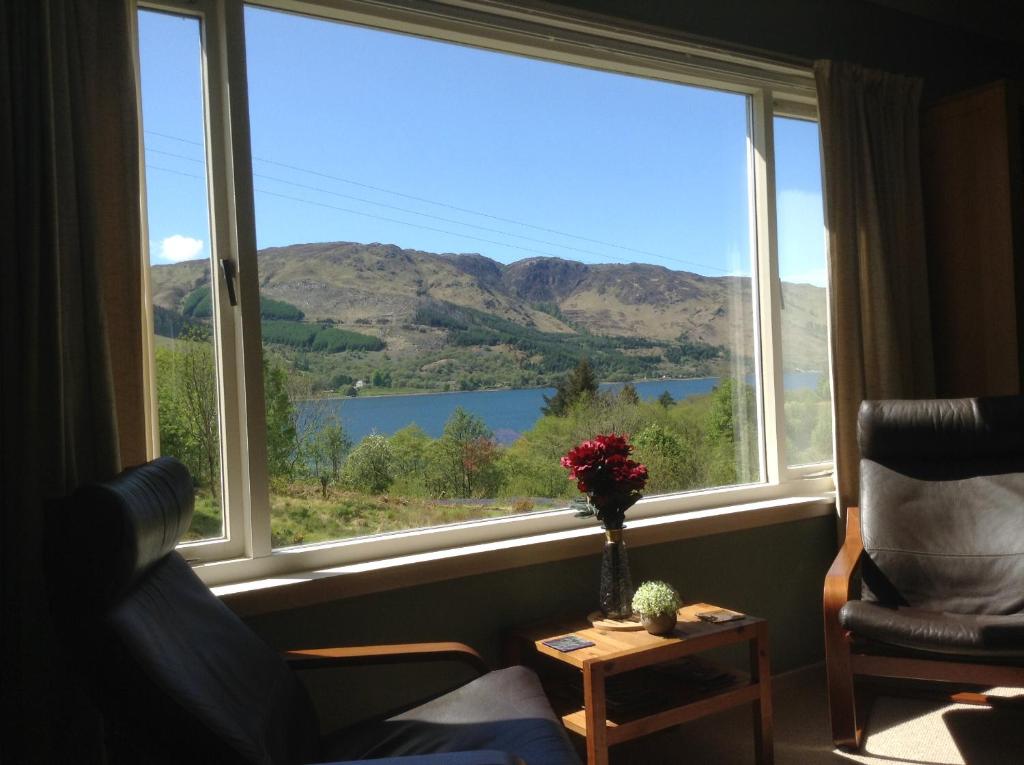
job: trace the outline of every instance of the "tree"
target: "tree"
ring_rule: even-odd
[[[545,405],[541,408],[544,415],[557,416],[565,416],[572,406],[582,399],[596,396],[598,391],[598,383],[588,358],[583,358],[571,372],[556,385],[555,395],[551,397],[544,396]]]
[[[751,386],[732,378],[723,378],[711,394],[712,402],[705,421],[705,442],[708,455],[708,485],[726,485],[757,480],[760,474],[759,441],[757,434],[757,413],[755,393]]]
[[[658,402],[662,407],[667,409],[671,407],[676,403],[674,399],[668,390],[666,390],[658,397]]]
[[[345,462],[342,474],[343,483],[355,490],[376,494],[384,492],[394,480],[394,466],[393,453],[387,438],[377,433],[372,433],[363,439],[351,453]]]
[[[204,339],[201,329],[187,328],[173,350],[158,347],[156,355],[158,412],[162,453],[176,456],[185,463],[198,486],[206,486],[216,498],[219,487],[219,442],[217,400],[212,345]]]
[[[347,437],[340,421],[336,415],[332,413],[325,424],[321,427],[315,437],[314,446],[319,461],[323,461],[324,465],[330,469],[330,477],[337,482],[345,455],[351,447],[351,442]],[[316,471],[319,473],[319,466]]]
[[[447,422],[442,435],[428,455],[428,483],[438,496],[467,498],[474,496],[489,496],[497,491],[500,480],[500,474],[497,468],[498,449],[493,439],[493,435],[482,419],[458,406]]]
[[[700,488],[701,480],[698,460],[699,449],[693,434],[679,431],[654,422],[641,430],[633,439],[635,450],[632,458],[648,466],[649,479],[646,488],[648,494]]]
[[[421,427],[413,423],[395,432],[389,439],[392,450],[395,479],[392,489],[394,493],[406,496],[415,496],[426,497],[432,493],[428,488],[427,470],[428,462],[428,453],[434,442]]]
[[[635,405],[640,403],[640,397],[634,384],[630,382],[626,382],[623,386],[618,395],[620,401],[626,404],[630,404]]]
[[[289,392],[289,378],[284,366],[270,362],[265,355],[262,362],[263,370],[266,424],[266,436],[268,471],[271,479],[282,480],[291,480],[294,476],[296,463],[300,458],[300,444],[298,428],[300,413]]]

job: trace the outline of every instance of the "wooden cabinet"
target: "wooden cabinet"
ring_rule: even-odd
[[[939,396],[995,395],[1020,392],[1024,366],[1024,209],[1022,153],[1024,145],[1019,84],[1002,81],[946,98],[924,110],[922,136],[922,165],[937,386]]]

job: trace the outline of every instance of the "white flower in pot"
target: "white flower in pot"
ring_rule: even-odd
[[[641,623],[649,633],[657,635],[664,635],[672,632],[675,626],[677,617],[677,611],[681,605],[681,600],[675,589],[663,581],[649,581],[643,583],[637,588],[632,603],[632,608],[640,617]]]

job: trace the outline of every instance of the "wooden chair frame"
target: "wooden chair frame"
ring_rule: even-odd
[[[284,651],[283,655],[288,665],[297,670],[344,666],[358,666],[415,663],[429,661],[456,661],[469,665],[481,676],[491,670],[478,652],[465,644],[454,642],[430,642],[425,643],[319,648]]]
[[[455,642],[425,642],[408,644],[385,644],[288,650],[281,653],[284,660],[293,671],[326,669],[340,667],[356,667],[443,662],[454,662],[463,664],[472,669],[478,678],[492,670],[477,651],[466,644]],[[359,724],[378,721],[409,710],[460,687],[461,683],[377,714]]]
[[[1024,687],[1024,667],[987,664],[913,656],[891,656],[872,653],[868,643],[854,642],[854,635],[839,624],[838,613],[847,601],[860,598],[854,591],[854,576],[864,555],[859,507],[850,507],[847,512],[845,540],[826,576],[824,587],[824,633],[830,719],[833,741],[838,748],[858,749],[862,739],[864,715],[858,715],[855,693],[855,677],[862,676],[897,679],[924,680],[969,685]],[[979,693],[959,692],[943,695],[954,702],[993,705],[999,700]]]

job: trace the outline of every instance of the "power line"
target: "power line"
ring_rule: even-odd
[[[451,235],[499,246],[551,257],[558,257],[556,254],[549,252],[501,242],[443,229],[408,222],[397,219],[319,202],[286,195],[264,189],[254,188],[255,192],[293,201],[375,219],[439,233]],[[147,169],[159,170],[197,179],[204,180],[201,176],[146,163]]]
[[[614,256],[608,254],[564,244],[513,233],[501,230],[422,212],[356,196],[350,195],[319,187],[300,183],[260,173],[253,173],[254,177],[273,181],[299,188],[378,206],[404,213],[501,235],[597,257],[610,259]],[[156,149],[146,149],[155,153],[203,164],[203,160]],[[693,267],[710,268],[710,266],[662,256],[655,257]],[[469,236],[458,232],[444,232],[458,236]],[[494,243],[489,240],[476,238],[480,241]],[[278,195],[288,199],[297,199],[293,197]],[[442,231],[440,230],[427,227],[427,230]],[[726,273],[726,269],[715,269]],[[383,220],[393,220],[389,218],[379,218]],[[511,247],[515,245],[500,245]]]
[[[658,253],[524,222],[437,201],[313,170],[290,164],[253,155],[253,159],[261,162],[320,177],[457,211],[528,228],[651,257],[692,267],[728,274],[729,270],[701,263],[683,260]],[[554,243],[537,240],[507,232],[476,226],[472,224],[441,218],[437,218],[463,225],[539,242],[609,259],[613,256]],[[192,145],[203,147],[204,143],[156,131],[146,130],[148,134]],[[205,164],[206,161],[154,149],[146,150]],[[370,200],[359,200],[398,210],[406,210]],[[360,199],[313,187],[305,187],[348,198]],[[406,211],[429,217],[437,217],[413,211]],[[292,182],[275,179],[285,183]]]

